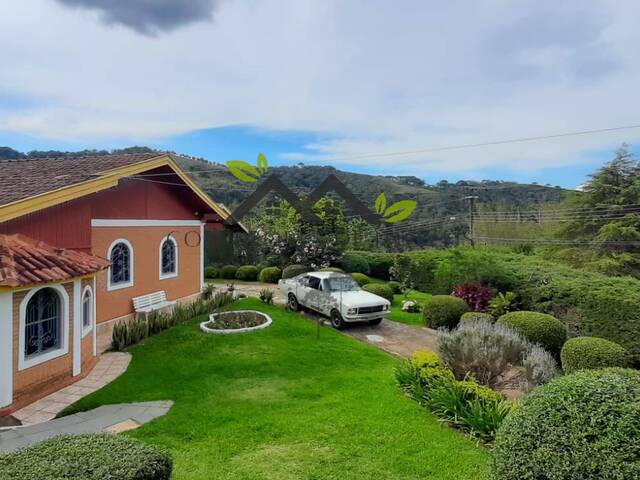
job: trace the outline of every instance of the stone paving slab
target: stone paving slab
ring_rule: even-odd
[[[90,411],[79,413],[45,422],[37,425],[0,430],[0,452],[8,453],[37,442],[63,434],[71,434],[94,433],[124,431],[149,422],[167,413],[173,405],[173,401],[153,401],[125,404],[105,405]]]
[[[125,372],[131,360],[131,354],[122,352],[109,352],[100,356],[99,361],[91,372],[84,378],[21,409],[12,414],[26,426],[48,421],[54,419],[57,414],[65,408],[79,400],[83,397],[100,389]]]

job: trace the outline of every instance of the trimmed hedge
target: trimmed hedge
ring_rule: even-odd
[[[491,314],[482,312],[475,312],[471,311],[465,313],[461,315],[460,319],[460,323],[472,322],[485,320],[495,324],[495,318]]]
[[[561,351],[561,355],[562,367],[565,373],[570,373],[578,370],[587,369],[595,369],[609,367],[629,367],[629,354],[623,347],[616,343],[604,339],[593,337],[576,337],[568,340],[564,345]]]
[[[283,269],[282,274],[283,279],[291,278],[304,273],[311,271],[312,270],[308,267],[302,265],[295,264],[287,266]]]
[[[319,270],[321,272],[329,272],[342,273],[346,273],[341,268],[335,267],[326,267]]]
[[[355,272],[351,273],[351,277],[357,282],[360,287],[362,287],[367,284],[371,283],[371,282],[370,278],[366,275],[361,273]]]
[[[450,328],[455,328],[459,322],[462,315],[469,311],[469,307],[465,301],[459,298],[448,295],[433,295],[426,300],[423,307],[422,317],[428,327],[436,329],[442,327]]]
[[[239,268],[233,265],[224,265],[220,270],[220,277],[223,279],[235,279],[235,276],[238,269]]]
[[[362,286],[362,290],[369,292],[384,298],[392,302],[394,294],[392,290],[388,286],[384,284],[379,284],[369,283]]]
[[[548,384],[538,388],[523,400],[521,405],[510,413],[499,429],[492,451],[494,478],[498,480],[553,479],[563,480],[584,479],[616,480],[640,478],[640,456],[637,449],[640,444],[640,371],[616,369],[588,370],[557,378]]]
[[[386,284],[390,287],[394,293],[395,294],[401,294],[402,292],[402,288],[400,283],[396,281],[390,281]]]
[[[370,274],[370,268],[369,264],[365,258],[359,253],[348,252],[344,254],[340,262],[341,268],[346,272],[350,273],[355,272],[359,272],[363,273],[367,275]]]
[[[239,280],[250,281],[256,281],[259,271],[257,267],[252,265],[245,265],[238,268],[236,272],[235,278]]]
[[[125,435],[101,434],[86,434],[82,435],[65,435],[56,437],[0,457],[0,477],[4,480],[78,479],[87,480],[168,480],[171,476],[173,465],[170,455],[161,449],[144,444]]]
[[[558,355],[567,338],[566,326],[552,315],[537,312],[527,311],[518,311],[516,312],[510,312],[500,317],[497,322],[511,327],[518,331],[533,343],[537,343],[554,355]]]
[[[266,267],[260,271],[258,278],[260,282],[267,283],[278,283],[278,281],[282,276],[282,271],[277,267]]]
[[[347,254],[357,254],[366,260],[369,265],[369,275],[385,280],[390,280],[390,273],[389,271],[394,262],[394,258],[398,254],[381,252],[357,251],[352,251]]]
[[[220,272],[218,268],[214,266],[207,266],[204,271],[204,274],[205,278],[209,279],[218,278],[220,274]]]

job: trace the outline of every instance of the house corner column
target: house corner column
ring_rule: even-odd
[[[205,230],[204,232],[205,223],[203,222],[200,226],[200,283],[201,291],[203,290],[205,285],[204,270],[204,263],[205,259],[204,256],[204,245],[205,237],[204,239]]]
[[[82,305],[81,280],[76,278],[73,283],[73,347],[73,376],[78,376],[81,372],[81,362],[82,350],[81,346],[82,338]]]
[[[93,325],[93,329],[92,333],[93,339],[93,357],[97,356],[97,292],[96,287],[97,285],[96,278],[94,275],[93,280],[93,284],[92,288],[93,296],[92,294],[93,302],[93,313],[92,317]]]
[[[0,292],[0,408],[8,406],[13,403],[13,302],[13,292]]]

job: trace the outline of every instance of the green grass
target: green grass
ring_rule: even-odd
[[[144,441],[169,448],[174,457],[176,479],[444,479],[458,480],[487,478],[488,453],[463,435],[442,425],[426,411],[400,393],[394,382],[393,371],[397,361],[384,353],[324,326],[317,341],[315,324],[277,306],[266,306],[254,298],[235,303],[234,308],[260,309],[273,317],[274,325],[262,331],[240,335],[207,335],[198,330],[199,318],[164,332],[132,348],[133,360],[127,372],[111,384],[75,404],[70,411],[85,410],[109,403],[171,399],[176,403],[168,414],[128,434]]]
[[[413,325],[417,325],[424,326],[424,322],[422,319],[421,313],[410,313],[402,311],[402,304],[405,299],[404,295],[395,295],[391,307],[391,311],[387,319],[403,323]],[[426,293],[411,290],[407,298],[409,300],[413,300],[421,307],[430,295]]]

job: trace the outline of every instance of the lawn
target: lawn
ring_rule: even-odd
[[[258,309],[272,315],[274,325],[262,331],[240,335],[207,335],[198,331],[199,318],[164,332],[132,348],[133,360],[127,372],[111,384],[74,405],[71,411],[84,410],[109,403],[171,399],[176,402],[169,414],[130,433],[133,437],[168,448],[175,458],[175,479],[457,479],[486,479],[488,468],[488,453],[460,433],[441,425],[426,411],[400,393],[393,380],[393,370],[398,360],[329,328],[323,328],[318,341],[315,324],[278,306],[267,306],[252,298],[239,301],[233,308]]]
[[[391,310],[388,319],[394,321],[412,325],[417,325],[424,326],[424,322],[422,319],[421,313],[410,313],[402,311],[402,303],[407,299],[415,301],[421,308],[424,302],[430,295],[426,293],[411,290],[406,299],[405,295],[395,295],[391,306]]]

